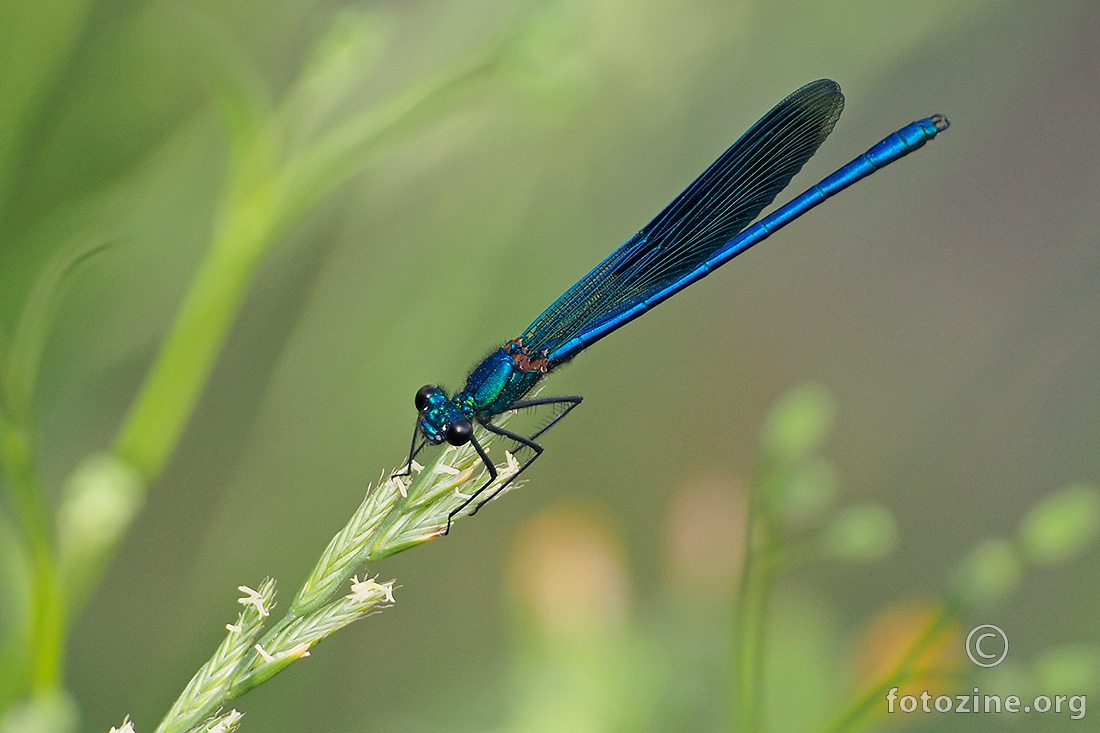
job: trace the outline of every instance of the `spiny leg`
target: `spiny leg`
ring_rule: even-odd
[[[511,411],[545,405],[560,404],[569,404],[566,408],[530,437],[530,440],[535,440],[551,428],[582,402],[583,396],[559,396],[517,401],[508,409]]]
[[[480,494],[497,479],[498,473],[495,466],[482,446],[475,436],[471,436],[470,442],[474,447],[486,468],[489,474],[488,480],[474,492],[466,498],[460,506],[450,512],[448,516],[447,525],[444,532],[444,536],[448,535],[455,516],[464,510]]]
[[[544,449],[536,440],[584,400],[582,396],[564,396],[531,399],[517,402],[510,407],[509,411],[551,404],[568,404],[565,409],[529,438],[497,426],[487,421],[479,423],[490,432],[530,448],[534,451],[534,455],[521,465],[519,469],[485,499],[479,502],[470,514],[472,516],[510,484],[540,456]],[[449,514],[447,528],[444,534],[448,534],[454,517],[476,500],[497,478],[498,474],[494,465],[475,437],[471,441],[489,472],[490,478],[466,499],[463,503]]]
[[[521,465],[520,468],[487,497],[478,503],[469,515],[474,516],[482,507],[494,498],[525,471],[543,453],[544,449],[539,443],[535,442],[532,438],[528,438],[490,423],[483,423],[484,427],[491,432],[498,435],[512,440],[522,445],[530,448],[534,451],[534,455]],[[487,484],[471,497],[470,502],[486,489],[489,484]]]

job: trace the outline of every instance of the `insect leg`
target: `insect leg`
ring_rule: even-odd
[[[419,434],[419,419],[415,424],[410,447],[410,451],[406,467],[402,470],[391,474],[391,477],[410,476],[412,471],[411,466],[415,457],[423,448],[427,442],[425,438],[418,447],[417,442]]]
[[[493,499],[535,461],[543,453],[544,447],[535,440],[582,402],[582,396],[565,396],[530,399],[516,402],[508,409],[512,410],[545,405],[562,404],[566,405],[565,409],[531,437],[527,437],[495,425],[487,421],[479,422],[486,430],[499,436],[507,438],[534,451],[534,455],[524,462],[516,472],[486,498],[478,502],[470,515],[474,515],[486,504]],[[495,467],[478,441],[473,437],[472,443],[490,473],[489,479],[458,507],[449,514],[446,534],[449,530],[454,517],[464,510],[480,496],[497,478],[498,474]]]
[[[489,473],[489,477],[487,481],[467,498],[463,502],[460,506],[450,512],[448,516],[447,525],[443,535],[449,534],[454,517],[460,513],[495,481],[498,475],[497,469],[475,436],[471,436],[471,442]],[[490,426],[485,424],[487,428]]]
[[[477,513],[481,508],[495,497],[530,466],[544,451],[543,446],[531,439],[490,423],[483,423],[484,427],[491,432],[514,441],[533,450],[535,454],[522,464],[519,469],[486,498],[480,501],[471,513],[471,516]],[[479,494],[487,487],[482,487]]]
[[[547,431],[583,401],[583,396],[559,396],[555,397],[537,398],[529,400],[522,400],[515,403],[508,410],[516,410],[544,405],[563,404],[569,405],[548,423],[531,436],[529,440],[535,440],[541,435]]]

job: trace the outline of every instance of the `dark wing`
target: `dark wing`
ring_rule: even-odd
[[[552,351],[578,334],[608,320],[690,272],[749,225],[801,169],[832,130],[841,113],[844,101],[838,84],[828,79],[813,82],[792,93],[766,114],[648,224],[546,309],[520,337],[532,352]]]

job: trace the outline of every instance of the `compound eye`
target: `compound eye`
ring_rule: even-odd
[[[445,438],[448,443],[453,446],[460,446],[470,442],[473,435],[473,425],[468,419],[459,419],[450,423],[446,429]]]
[[[418,390],[413,401],[418,412],[422,412],[428,404],[431,397],[439,391],[437,386],[425,385]]]

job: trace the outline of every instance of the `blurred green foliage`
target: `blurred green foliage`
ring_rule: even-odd
[[[246,727],[284,729],[729,730],[737,633],[755,638],[740,682],[754,686],[750,719],[777,731],[880,724],[882,680],[936,674],[965,689],[950,636],[959,625],[994,612],[1014,622],[1014,656],[975,685],[1052,693],[1096,691],[1097,489],[1079,482],[1100,472],[1100,373],[1097,369],[1096,140],[1096,5],[1085,0],[892,3],[564,0],[533,4],[0,0],[0,682],[2,730],[103,730],[129,712],[150,731],[232,616],[232,587],[273,573],[293,583],[361,497],[363,485],[407,450],[411,394],[421,383],[460,379],[487,347],[506,338],[638,226],[774,101],[813,77],[836,77],[850,96],[847,115],[806,176],[831,169],[891,128],[937,110],[953,119],[950,141],[819,213],[784,238],[578,360],[550,388],[590,396],[556,433],[529,486],[443,541],[384,567],[401,581],[396,608],[348,633],[249,697]],[[742,527],[754,526],[756,559],[743,557]],[[997,724],[934,720],[937,731]],[[808,377],[829,385],[779,394]],[[876,614],[896,601],[909,615]],[[584,507],[561,520],[561,502]]]
[[[1100,529],[1100,491],[1095,485],[1077,484],[1065,488],[1048,497],[1031,509],[1022,522],[1019,534],[1025,556],[1037,564],[1057,563],[1077,555],[1094,542]]]

